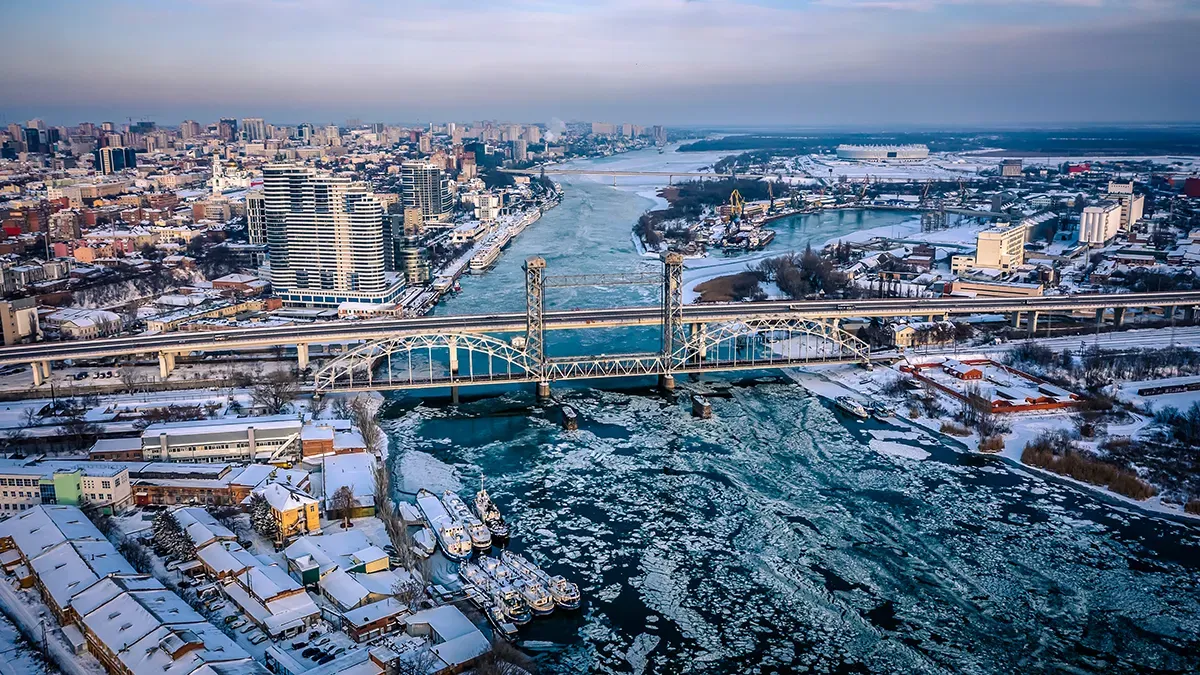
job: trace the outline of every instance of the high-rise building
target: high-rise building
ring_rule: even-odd
[[[1122,208],[1120,203],[1116,201],[1106,201],[1099,204],[1085,207],[1082,212],[1080,220],[1079,243],[1102,244],[1112,239],[1120,232],[1122,219]]]
[[[1107,198],[1119,203],[1121,207],[1121,230],[1128,232],[1143,217],[1145,196],[1134,193],[1134,182],[1121,183],[1109,181],[1108,185]]]
[[[616,127],[613,123],[593,122],[591,125],[591,134],[597,136],[611,136],[615,135]]]
[[[440,223],[450,214],[453,204],[449,184],[449,178],[441,168],[432,163],[419,161],[409,161],[401,164],[401,176],[403,203],[404,207],[421,209],[425,223]]]
[[[431,276],[429,251],[427,247],[421,245],[419,237],[413,236],[406,236],[401,238],[397,251],[397,268],[403,275],[406,282],[411,285],[427,283]]]
[[[41,133],[37,128],[31,127],[23,129],[23,134],[27,152],[32,153],[38,153],[43,152],[41,145]]]
[[[186,140],[200,136],[202,132],[202,129],[199,123],[193,120],[184,120],[180,126],[180,135],[181,139]]]
[[[977,234],[977,245],[975,267],[1007,271],[1024,264],[1025,256],[1024,248],[1028,234],[1028,229],[1023,223],[1014,226],[1007,223],[1000,223]]]
[[[513,160],[516,162],[523,162],[527,160],[527,142],[523,139],[518,139],[513,141]]]
[[[335,125],[328,125],[325,130],[325,138],[328,145],[333,146],[340,146],[341,142],[340,129]]]
[[[541,142],[541,130],[539,127],[531,125],[531,126],[526,127],[523,133],[523,138],[530,144],[537,144]]]
[[[264,216],[264,197],[262,191],[254,190],[247,193],[245,203],[246,207],[247,229],[249,244],[260,245],[266,243],[266,232]]]
[[[418,147],[419,151],[423,154],[430,154],[432,151],[432,145],[431,136],[428,134],[422,134],[419,136]]]
[[[111,174],[127,168],[133,168],[137,166],[135,149],[126,147],[105,147],[93,151],[94,163],[94,171],[105,174]]]
[[[263,118],[242,118],[242,131],[243,139],[249,142],[265,140],[268,138],[266,126],[265,122]]]
[[[306,306],[335,306],[344,302],[390,303],[398,296],[404,283],[385,271],[383,209],[381,204],[364,183],[356,182],[349,177],[320,174],[313,168],[284,164],[266,166],[263,171],[264,219],[269,257],[270,280],[275,291],[287,304]]]
[[[236,119],[232,118],[223,118],[218,121],[217,129],[218,135],[221,140],[228,141],[232,141],[236,139],[238,134],[238,124]]]
[[[667,144],[667,136],[665,127],[658,125],[654,125],[652,128],[652,134],[655,144],[661,146]]]

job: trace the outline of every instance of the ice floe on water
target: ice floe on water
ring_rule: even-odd
[[[686,394],[674,400],[639,393],[578,390],[565,394],[580,416],[579,431],[562,432],[549,409],[511,395],[429,415],[423,405],[395,419],[393,443],[407,490],[423,483],[469,490],[479,472],[515,530],[512,547],[580,584],[585,600],[578,613],[558,613],[522,628],[522,639],[560,646],[536,653],[543,673],[990,672],[1029,668],[1046,671],[1105,672],[1109,663],[1127,663],[1126,671],[1200,669],[1200,614],[1193,580],[1200,569],[1199,530],[1125,513],[1078,490],[1014,468],[995,458],[959,453],[916,433],[871,421],[847,428],[833,410],[788,378],[730,379],[703,383],[714,409],[713,420],[693,420]]]

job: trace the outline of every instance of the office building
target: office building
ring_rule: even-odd
[[[517,139],[512,142],[513,150],[513,160],[516,162],[524,162],[528,159],[527,152],[527,142],[523,139]]]
[[[266,140],[268,136],[265,122],[263,118],[244,118],[242,121],[242,135],[244,140],[248,142]]]
[[[250,244],[259,245],[266,243],[266,233],[264,215],[264,197],[261,191],[256,190],[247,193],[245,205],[246,211],[248,240]]]
[[[449,184],[450,180],[441,167],[428,162],[412,161],[401,164],[401,175],[403,202],[404,208],[416,208],[421,210],[425,223],[439,223],[448,219],[453,205]]]
[[[421,244],[419,238],[415,236],[404,236],[399,242],[396,255],[397,259],[397,268],[403,275],[407,284],[416,285],[427,283],[431,276],[431,269],[429,253],[428,249]]]
[[[1025,259],[1024,247],[1027,241],[1029,227],[1023,223],[1014,226],[1007,223],[1000,223],[977,234],[977,248],[973,254],[954,255],[951,260],[951,271],[957,274],[962,274],[973,268],[1005,271],[1009,271],[1023,264]]]
[[[128,168],[135,168],[137,164],[136,153],[133,148],[121,147],[105,147],[93,151],[94,163],[94,168],[97,172],[105,174],[112,174]]]
[[[41,334],[38,313],[38,304],[36,298],[31,297],[4,301],[0,301],[0,328],[2,332],[4,346],[13,345],[40,338]]]
[[[1080,227],[1079,242],[1089,244],[1103,244],[1112,239],[1121,231],[1122,215],[1122,205],[1117,201],[1106,201],[1099,204],[1085,207],[1080,218]]]
[[[315,169],[292,165],[269,165],[263,169],[264,225],[270,261],[270,280],[275,291],[287,304],[305,306],[335,306],[344,302],[390,303],[398,296],[402,282],[384,270],[383,207],[367,186],[348,177],[319,174]]]
[[[179,131],[181,139],[186,140],[200,136],[202,132],[202,129],[198,122],[191,120],[186,120],[181,123]]]

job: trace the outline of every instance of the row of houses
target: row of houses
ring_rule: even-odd
[[[35,507],[0,521],[0,566],[24,588],[35,587],[61,626],[64,638],[77,653],[90,652],[114,675],[267,675],[267,669],[251,659],[248,653],[152,576],[137,573],[78,507],[54,505]]]

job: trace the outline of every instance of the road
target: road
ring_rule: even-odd
[[[141,335],[74,342],[37,343],[0,348],[0,366],[27,364],[39,361],[107,357],[162,352],[221,351],[316,343],[346,343],[386,338],[401,333],[518,333],[526,330],[526,317],[522,313],[481,315],[456,315],[370,321],[345,321],[295,326]],[[687,305],[683,311],[684,323],[715,323],[769,319],[829,319],[862,317],[941,316],[982,313],[1043,312],[1092,312],[1099,310],[1165,306],[1192,307],[1200,304],[1200,291],[1187,292],[1026,297],[1018,298],[919,298],[822,301],[778,301]],[[544,326],[549,330],[661,325],[662,308],[657,306],[564,310],[544,312]]]

